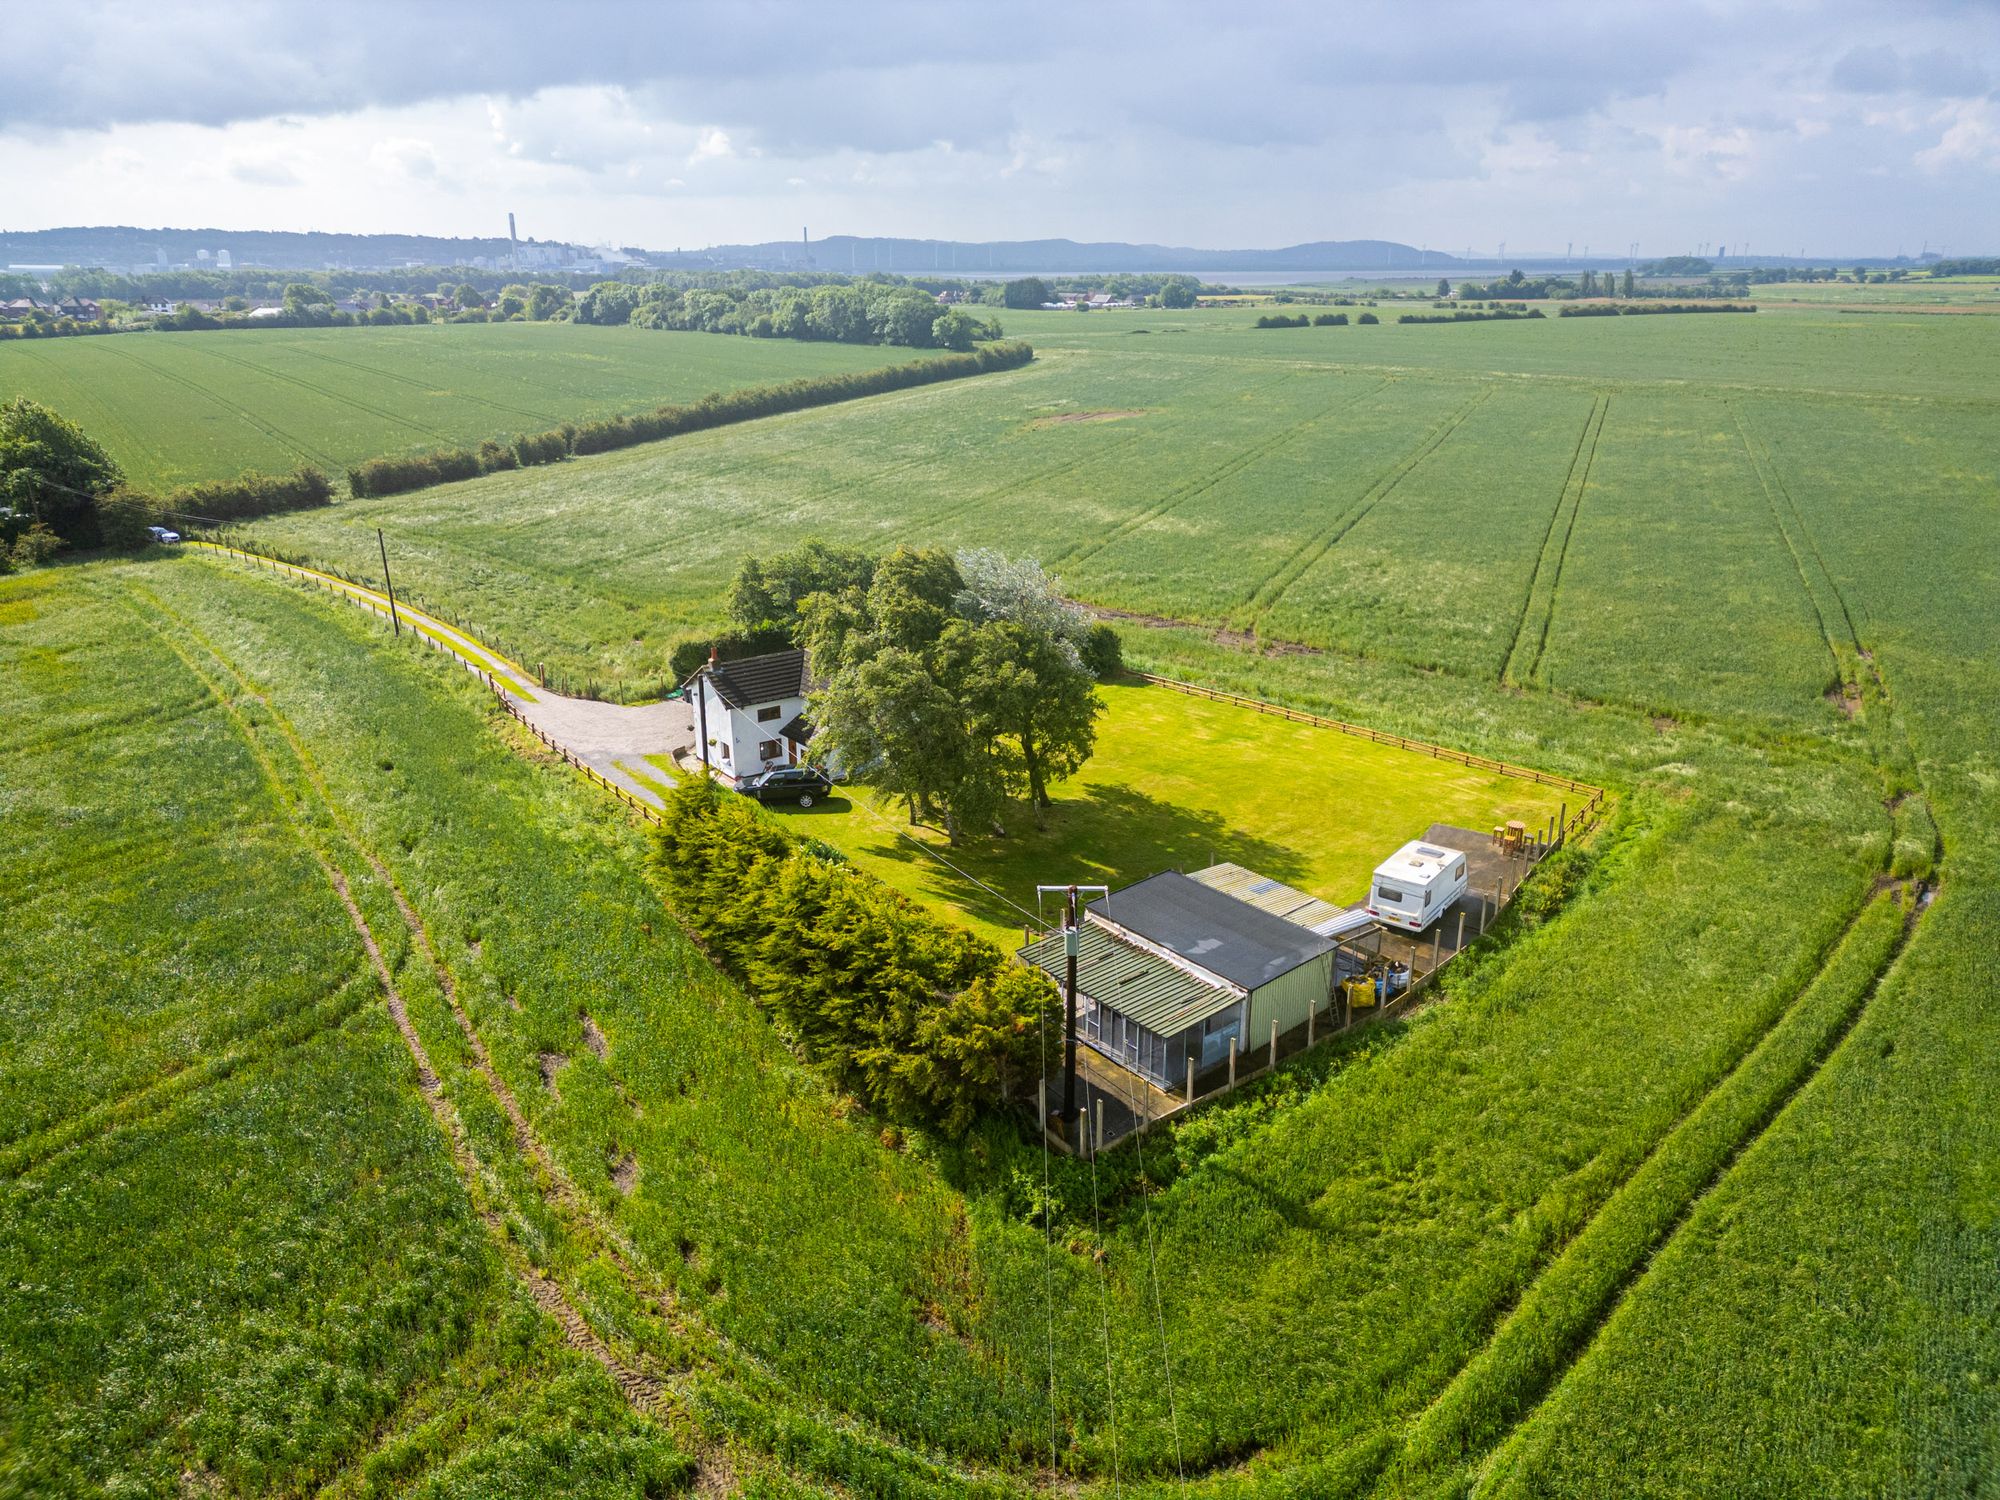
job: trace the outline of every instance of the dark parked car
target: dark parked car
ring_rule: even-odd
[[[832,783],[825,773],[812,767],[793,766],[779,768],[747,778],[737,786],[739,791],[764,803],[794,801],[801,807],[811,807],[817,799],[830,795]]]

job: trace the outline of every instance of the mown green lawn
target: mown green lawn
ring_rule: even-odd
[[[1150,685],[1106,684],[1096,754],[1080,775],[1062,787],[1043,831],[1022,806],[1005,836],[953,847],[939,830],[909,825],[906,812],[863,785],[810,810],[774,808],[794,830],[823,839],[896,888],[1008,946],[1016,946],[1039,884],[1078,882],[1120,886],[1169,868],[1190,871],[1221,861],[1235,862],[1343,905],[1359,899],[1375,864],[1438,821],[1481,830],[1514,817],[1537,826],[1579,796],[1341,733]]]

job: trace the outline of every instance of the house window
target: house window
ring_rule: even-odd
[[[782,749],[780,741],[773,739],[760,742],[759,754],[764,761],[782,758]]]
[[[730,761],[731,757],[730,745],[726,742],[723,742],[720,747],[721,757],[724,762]]]
[[[756,714],[757,722],[764,723],[776,721],[781,715],[781,705],[770,705],[758,708]]]

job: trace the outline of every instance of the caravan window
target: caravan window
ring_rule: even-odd
[[[1383,885],[1378,885],[1376,893],[1379,902],[1391,905],[1401,905],[1406,899],[1403,893]]]

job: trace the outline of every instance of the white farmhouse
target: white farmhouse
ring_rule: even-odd
[[[726,662],[713,655],[683,686],[695,709],[697,756],[717,775],[731,784],[766,770],[802,762],[812,731],[803,716],[809,684],[806,652],[796,649]]]

